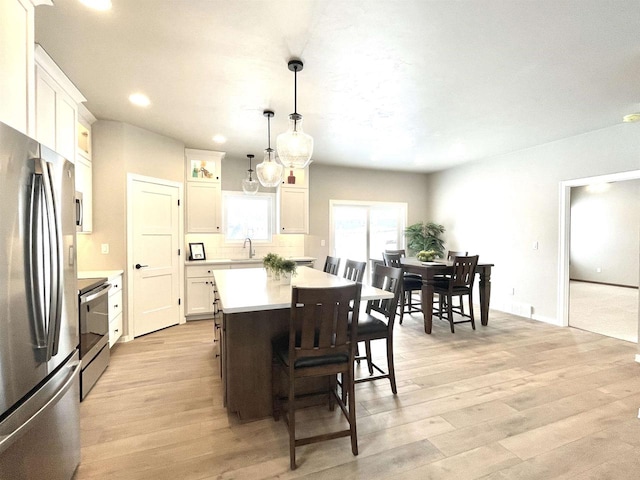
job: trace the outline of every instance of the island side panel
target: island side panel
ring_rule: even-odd
[[[289,317],[289,309],[283,309],[227,314],[223,315],[224,354],[225,356],[223,378],[226,394],[226,404],[229,412],[236,412],[242,421],[263,418],[272,414],[271,384],[271,340],[274,336],[288,331]]]

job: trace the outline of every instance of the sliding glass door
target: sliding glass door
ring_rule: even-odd
[[[339,257],[343,259],[342,264],[348,259],[367,262],[372,258],[381,259],[383,251],[390,249],[399,249],[404,248],[404,231],[406,223],[407,209],[407,203],[358,202],[331,200],[330,205],[331,231],[330,248],[330,255]]]

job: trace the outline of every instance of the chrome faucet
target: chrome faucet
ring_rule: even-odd
[[[247,240],[249,243],[249,259],[252,259],[255,253],[252,247],[252,240],[248,237],[244,239],[243,248],[246,248]]]

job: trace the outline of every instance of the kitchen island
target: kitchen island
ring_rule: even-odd
[[[291,285],[284,285],[267,278],[266,271],[262,268],[235,270],[214,270],[214,277],[222,319],[221,345],[220,349],[224,402],[229,412],[234,412],[244,421],[266,417],[272,414],[271,343],[272,338],[288,331],[292,285],[303,287],[331,287],[353,283],[348,280],[306,267],[299,267]],[[391,293],[363,284],[361,299],[366,300],[380,298],[391,298]],[[314,388],[310,381],[308,389]]]

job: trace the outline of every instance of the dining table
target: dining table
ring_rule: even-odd
[[[344,278],[307,267],[299,267],[290,284],[283,284],[269,277],[264,268],[214,270],[214,277],[218,314],[222,315],[221,324],[220,347],[223,402],[228,412],[237,414],[241,421],[250,421],[272,415],[272,394],[274,388],[286,392],[286,386],[272,380],[272,361],[271,340],[289,331],[292,286],[329,288],[355,283]],[[394,298],[392,293],[364,284],[361,291],[361,301]],[[304,379],[308,383],[302,387],[310,392],[319,389],[318,379]]]
[[[421,304],[424,320],[424,331],[428,334],[432,334],[433,316],[434,280],[436,276],[451,274],[453,271],[453,261],[444,259],[437,259],[427,262],[421,261],[414,257],[403,257],[401,261],[404,273],[412,273],[420,275],[422,279],[421,298]],[[476,275],[479,281],[478,283],[481,319],[481,323],[484,327],[488,325],[491,287],[491,273],[494,263],[478,262],[476,269]],[[384,263],[379,259],[371,259],[371,264]]]

